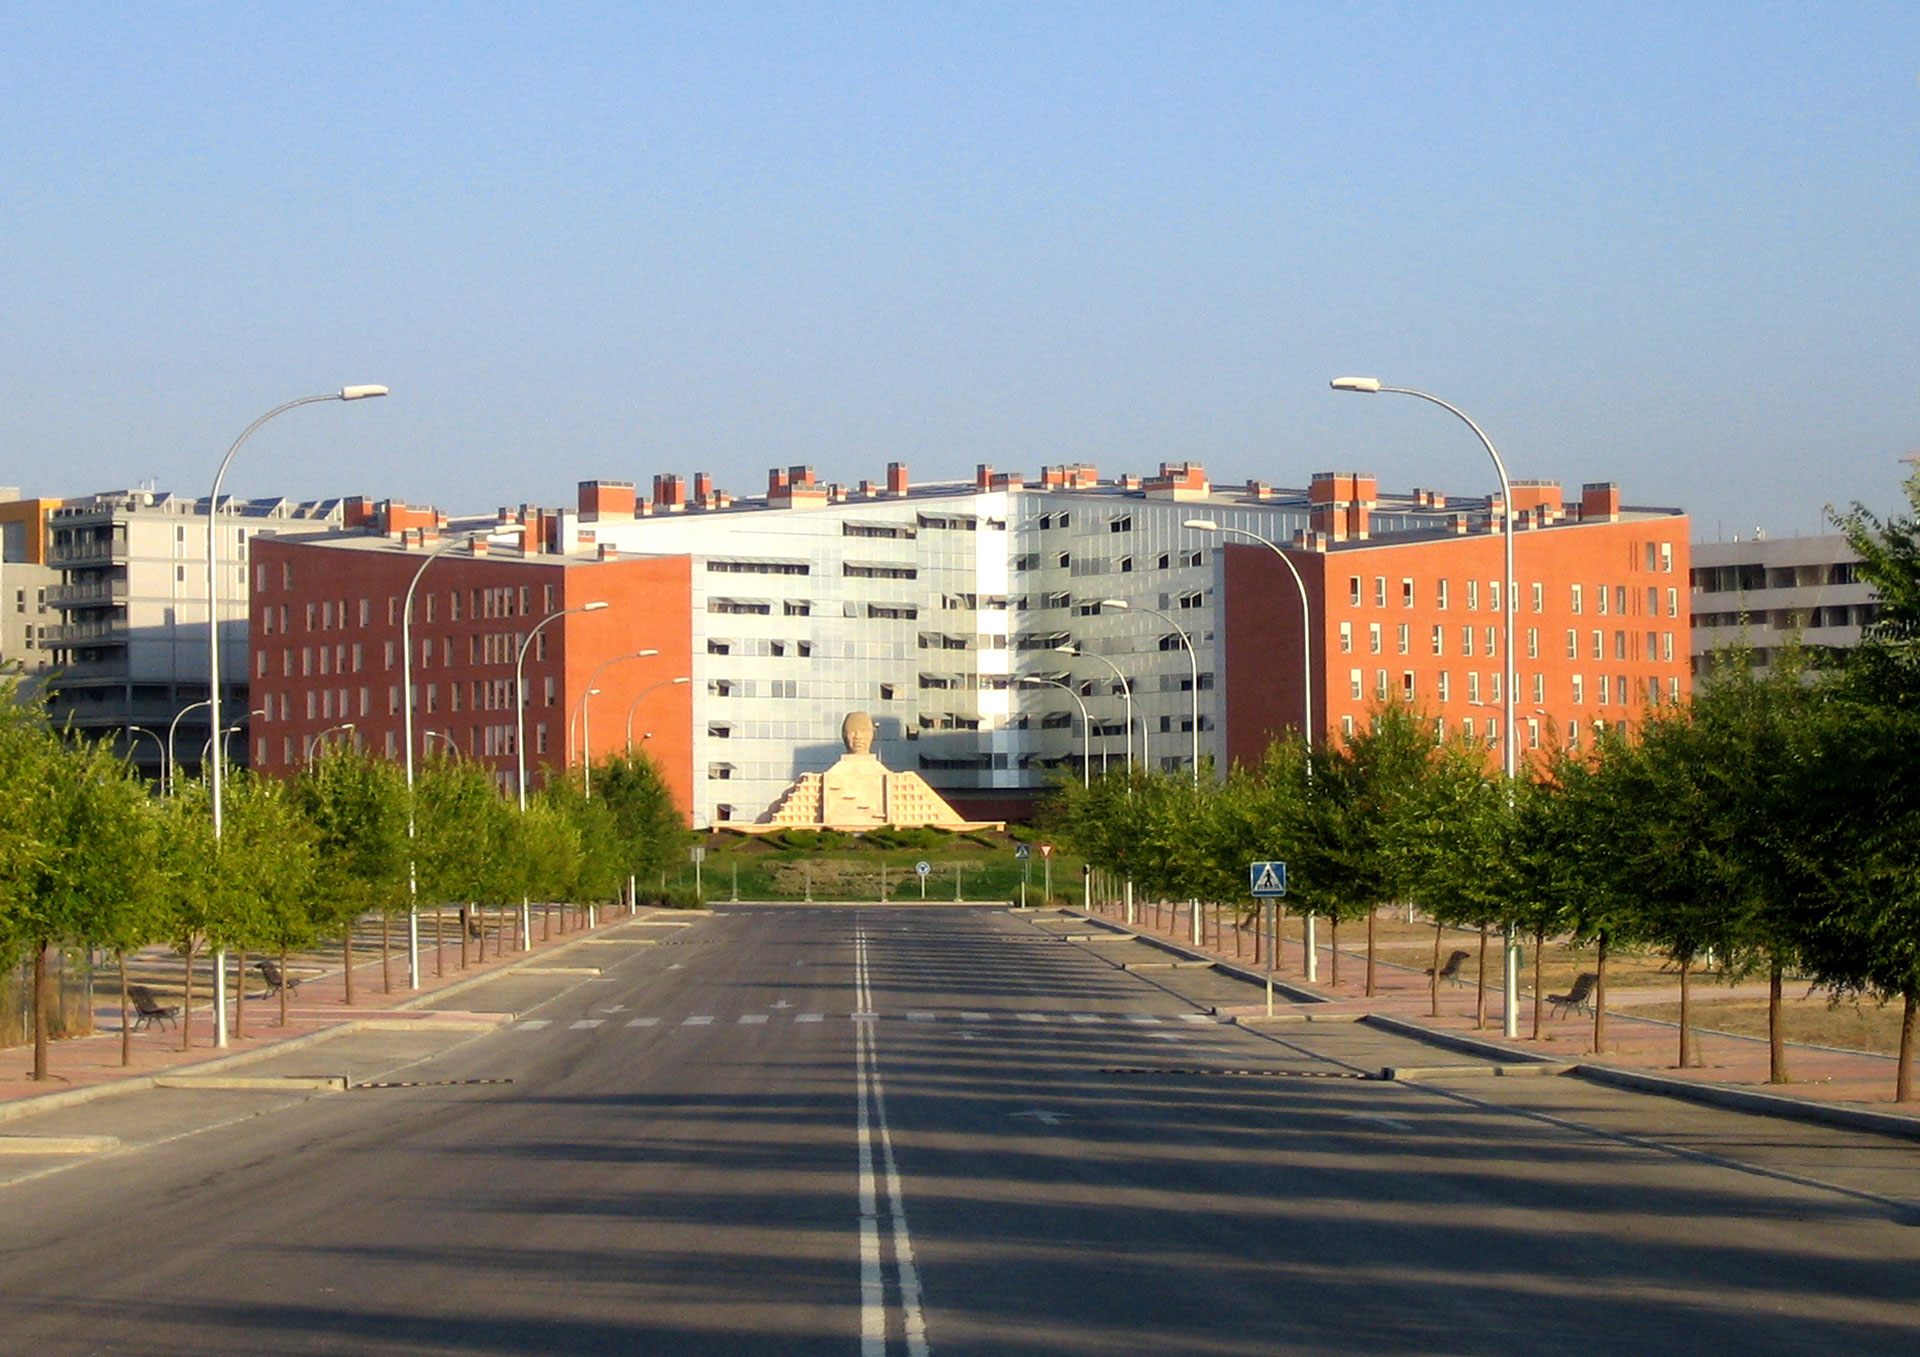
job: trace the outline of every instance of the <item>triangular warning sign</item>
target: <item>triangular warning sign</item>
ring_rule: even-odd
[[[1252,893],[1256,895],[1278,895],[1284,893],[1285,889],[1284,879],[1276,869],[1276,864],[1272,862],[1255,863],[1252,879]]]

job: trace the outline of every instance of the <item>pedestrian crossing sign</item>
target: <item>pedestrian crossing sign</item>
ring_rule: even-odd
[[[1281,861],[1254,861],[1250,865],[1251,894],[1257,898],[1281,898],[1287,895],[1287,864]]]

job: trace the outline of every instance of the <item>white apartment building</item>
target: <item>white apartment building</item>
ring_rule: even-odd
[[[1765,670],[1781,647],[1795,640],[1809,647],[1845,650],[1855,647],[1878,611],[1873,589],[1858,576],[1859,559],[1842,534],[1693,544],[1692,551],[1693,610],[1691,644],[1695,675],[1703,675],[1715,650],[1745,649],[1754,668]]]

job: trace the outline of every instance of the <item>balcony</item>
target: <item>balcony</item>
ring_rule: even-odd
[[[124,603],[128,596],[127,583],[124,579],[92,581],[80,584],[63,584],[47,588],[47,604],[57,608],[71,608]]]
[[[47,631],[47,643],[58,648],[94,645],[125,645],[128,639],[128,624],[122,617],[87,621],[49,627]]]
[[[128,560],[128,550],[125,541],[85,540],[77,542],[56,543],[48,555],[48,564],[57,567],[75,567],[123,564]]]

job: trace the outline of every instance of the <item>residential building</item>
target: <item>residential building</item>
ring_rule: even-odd
[[[22,693],[32,693],[43,683],[52,663],[52,632],[55,616],[48,600],[49,592],[57,586],[60,574],[46,563],[50,516],[62,501],[38,498],[21,499],[18,489],[0,486],[0,671],[22,676]]]
[[[1446,730],[1500,744],[1502,603],[1513,611],[1521,746],[1584,742],[1596,724],[1627,724],[1687,691],[1687,518],[1677,510],[1624,507],[1617,487],[1596,483],[1565,501],[1556,482],[1514,486],[1517,595],[1501,599],[1501,502],[1423,490],[1384,496],[1363,473],[1320,473],[1306,488],[1216,487],[1190,462],[1102,481],[1089,465],[1044,467],[1037,481],[982,465],[972,481],[913,485],[897,462],[880,482],[820,483],[808,466],[772,470],[764,496],[734,498],[701,477],[658,476],[647,499],[630,482],[584,481],[572,510],[501,510],[480,556],[461,546],[423,576],[414,612],[416,724],[439,727],[511,785],[511,670],[503,644],[549,612],[594,598],[611,608],[559,618],[528,668],[530,770],[579,755],[561,736],[593,684],[591,746],[596,756],[625,743],[622,704],[676,675],[691,681],[648,699],[635,741],[657,750],[695,825],[757,820],[798,776],[832,764],[846,713],[868,711],[887,766],[917,770],[968,819],[1017,818],[1054,771],[1134,757],[1177,771],[1198,755],[1219,765],[1251,760],[1303,718],[1302,674],[1311,669],[1315,733],[1356,729],[1380,702],[1411,701]],[[355,522],[327,535],[256,542],[254,693],[285,724],[253,752],[263,767],[296,767],[332,715],[380,750],[399,738],[399,598],[439,536]],[[1299,592],[1280,557],[1263,545],[1186,526],[1202,519],[1272,540],[1299,571],[1307,592],[1311,654],[1303,668]],[[513,612],[475,619],[488,589],[509,589]],[[644,647],[661,653],[590,676],[611,658]]]
[[[1744,541],[1697,543],[1692,548],[1693,629],[1690,649],[1696,676],[1704,675],[1715,651],[1740,651],[1749,665],[1764,673],[1783,646],[1792,643],[1840,652],[1855,647],[1879,610],[1873,590],[1858,574],[1859,557],[1842,534],[1771,539],[1760,535]]]
[[[53,721],[90,737],[115,733],[143,773],[157,779],[168,761],[161,752],[171,736],[172,756],[186,771],[199,768],[209,743],[208,501],[134,489],[66,500],[50,514],[48,562],[61,576],[47,598],[62,620],[53,627],[49,711]],[[215,521],[220,562],[218,626],[222,658],[222,714],[236,762],[245,761],[234,727],[244,728],[247,716],[247,548],[256,536],[340,521],[340,501],[223,500]]]

